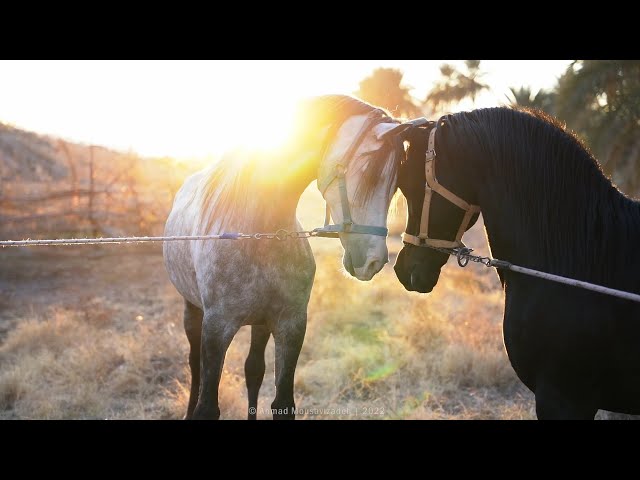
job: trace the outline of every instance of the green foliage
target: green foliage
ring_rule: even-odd
[[[423,103],[412,97],[409,92],[410,88],[402,84],[403,74],[401,70],[390,68],[377,68],[372,74],[361,81],[356,95],[369,102],[387,108],[395,117],[414,117],[423,115],[423,106],[435,111],[451,107],[465,98],[475,99],[478,93],[490,87],[479,80],[484,74],[480,69],[480,60],[466,60],[465,65],[466,72],[463,72],[448,64],[441,65],[440,69],[442,77],[431,90]]]
[[[447,64],[443,64],[440,68],[442,77],[429,92],[425,100],[426,105],[435,111],[446,109],[466,98],[470,98],[474,102],[477,95],[482,91],[489,88],[487,84],[482,83],[480,79],[485,74],[480,71],[480,60],[465,60],[466,72],[461,72],[451,65]]]
[[[556,92],[541,89],[533,95],[530,87],[526,86],[521,86],[520,88],[510,87],[510,93],[506,95],[511,105],[539,109],[544,111],[552,115],[555,113]]]
[[[640,158],[640,61],[634,60],[574,61],[558,81],[556,106],[558,116],[566,122],[568,126],[586,139],[594,154],[623,191],[637,195],[640,191],[640,169],[638,165]]]
[[[640,84],[640,61],[636,60],[586,60],[573,62],[559,80],[555,88],[534,92],[527,86],[511,87],[507,97],[509,104],[539,109],[556,116],[581,136],[616,184],[624,191],[633,195],[640,195]],[[403,74],[400,70],[385,68],[378,69],[360,83],[360,89],[357,95],[366,100],[389,109],[394,115],[411,117],[422,115],[421,108],[426,108],[432,113],[452,109],[461,101],[468,98],[474,101],[480,92],[489,88],[482,80],[481,62],[477,60],[466,60],[463,70],[446,63],[440,66],[441,78],[435,83],[422,104],[410,96],[408,87],[402,85]]]
[[[409,93],[410,87],[402,85],[403,72],[397,69],[387,68],[378,68],[368,77],[362,80],[359,84],[359,89],[356,93],[357,96],[370,103],[381,106],[390,111],[393,116],[400,117],[413,117],[421,115],[421,110]]]

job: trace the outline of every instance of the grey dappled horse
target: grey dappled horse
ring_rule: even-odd
[[[202,235],[229,232],[274,232],[278,229],[301,230],[295,214],[300,195],[315,178],[332,213],[345,252],[343,263],[348,272],[360,280],[370,280],[388,261],[386,242],[386,213],[396,188],[397,167],[404,154],[401,143],[382,141],[377,138],[398,123],[381,110],[350,96],[328,95],[308,99],[300,110],[296,134],[283,150],[272,155],[238,151],[227,154],[219,163],[188,178],[177,194],[165,227],[165,235]],[[219,419],[218,390],[225,354],[234,336],[242,325],[251,325],[251,346],[245,365],[245,372],[251,418],[255,419],[258,394],[265,373],[264,351],[270,335],[274,335],[276,397],[272,404],[275,418],[295,418],[293,391],[294,373],[306,330],[307,306],[315,274],[315,263],[307,238],[285,240],[218,240],[164,243],[164,260],[170,279],[185,300],[184,324],[190,347],[189,361],[192,377],[190,396],[186,418]],[[251,128],[259,129],[262,119],[246,127],[249,136]]]

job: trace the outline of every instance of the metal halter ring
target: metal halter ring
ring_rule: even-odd
[[[474,250],[472,249],[464,247],[463,247],[458,249],[456,254],[458,265],[463,268],[467,266],[469,262],[469,259],[468,254],[469,254]]]

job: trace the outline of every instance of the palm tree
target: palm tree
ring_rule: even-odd
[[[603,61],[587,60],[573,62],[559,80],[557,92],[557,108],[558,116],[565,120],[570,127],[586,138],[587,142],[608,173],[612,175],[613,180],[625,191],[636,194],[640,192],[640,60],[607,60]]]
[[[465,60],[466,74],[449,64],[444,64],[440,66],[440,70],[442,77],[429,92],[424,103],[435,111],[441,111],[446,109],[466,98],[470,98],[474,102],[476,97],[481,91],[489,88],[487,84],[482,83],[479,79],[485,74],[480,71],[480,60]]]
[[[418,106],[409,92],[411,88],[407,86],[402,85],[403,73],[401,70],[390,68],[379,68],[374,70],[372,74],[364,79],[359,84],[359,89],[355,94],[367,102],[384,107],[397,117],[413,117],[422,115],[420,107]]]
[[[511,87],[509,89],[511,93],[506,95],[511,105],[516,106],[539,109],[553,115],[555,111],[556,92],[542,89],[533,94],[530,87],[526,86],[519,87],[521,88]]]

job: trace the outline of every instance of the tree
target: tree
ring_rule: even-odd
[[[424,103],[435,111],[441,111],[446,109],[466,98],[470,98],[473,102],[480,91],[490,88],[479,80],[485,74],[480,71],[480,60],[465,60],[466,73],[461,72],[449,64],[444,64],[440,66],[440,70],[442,77],[429,92]]]
[[[539,109],[553,115],[555,111],[556,92],[542,89],[533,94],[530,87],[523,87],[518,88],[510,87],[510,94],[506,95],[511,105]]]
[[[593,152],[616,183],[625,191],[636,194],[640,191],[640,91],[640,60],[608,60],[602,61],[588,60],[573,62],[559,80],[557,91],[557,114],[574,130],[585,137]]]
[[[414,117],[422,115],[421,109],[416,103],[410,94],[410,87],[402,85],[403,73],[401,70],[390,68],[379,68],[374,70],[372,74],[364,79],[359,84],[359,89],[355,94],[359,97],[368,102],[382,107],[390,111],[393,116],[400,117]]]

